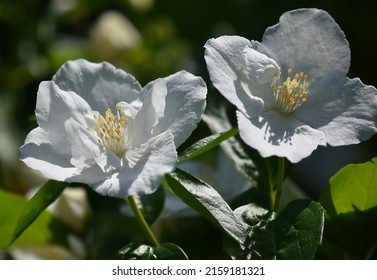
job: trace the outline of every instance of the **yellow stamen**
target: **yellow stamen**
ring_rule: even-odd
[[[98,138],[98,142],[106,147],[119,156],[123,155],[127,151],[126,138],[126,128],[128,124],[128,120],[126,119],[124,113],[117,109],[117,115],[113,114],[110,108],[108,108],[105,113],[105,117],[100,114],[94,115],[94,119],[98,121],[95,128]]]
[[[307,97],[309,84],[307,81],[308,76],[302,72],[296,73],[293,79],[291,78],[292,70],[290,67],[287,72],[288,74],[286,79],[281,85],[277,85],[279,77],[277,75],[271,87],[275,98],[275,103],[277,107],[281,112],[286,113],[290,113],[297,109],[300,106],[307,101]]]

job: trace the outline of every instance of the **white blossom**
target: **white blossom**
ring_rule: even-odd
[[[41,83],[37,94],[36,117],[39,126],[30,132],[26,138],[25,143],[20,149],[22,161],[32,168],[39,171],[47,178],[60,181],[86,183],[100,194],[124,198],[129,195],[152,193],[157,189],[164,175],[174,170],[177,160],[176,148],[184,142],[196,127],[203,114],[206,102],[206,86],[202,79],[184,71],[150,82],[144,87],[131,75],[105,62],[97,64],[82,60],[66,62],[57,72],[51,81],[45,81]]]
[[[261,42],[251,41],[239,36],[224,36],[208,40],[205,46],[205,57],[211,80],[216,88],[237,108],[237,118],[241,137],[245,143],[254,148],[264,157],[275,156],[284,157],[295,163],[310,155],[319,145],[328,145],[335,146],[355,144],[368,139],[377,132],[377,92],[374,86],[366,86],[357,78],[351,79],[346,76],[350,66],[350,51],[348,43],[343,32],[327,12],[316,9],[298,9],[283,14],[278,24],[268,28],[265,32]]]

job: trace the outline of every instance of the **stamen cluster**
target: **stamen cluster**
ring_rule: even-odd
[[[96,132],[98,136],[98,142],[106,147],[119,156],[125,153],[126,149],[126,128],[128,124],[128,120],[122,112],[117,107],[117,115],[112,114],[112,109],[108,108],[104,117],[100,114],[93,116],[97,121],[95,128]]]
[[[275,98],[275,102],[277,107],[281,112],[286,113],[291,113],[307,101],[307,96],[309,84],[307,81],[308,76],[302,72],[295,74],[294,78],[291,78],[292,69],[288,69],[288,74],[286,79],[281,85],[277,85],[279,78],[279,74],[275,75],[274,83],[271,86]]]

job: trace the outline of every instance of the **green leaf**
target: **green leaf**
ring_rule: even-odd
[[[248,237],[246,243],[246,249],[241,248],[241,252],[229,252],[235,259],[276,259],[275,223],[276,213],[267,210],[255,204],[249,204],[235,209],[235,214],[244,222],[247,229]],[[227,248],[228,252],[229,248]]]
[[[325,212],[321,205],[313,201],[305,200],[295,200],[288,204],[278,215],[276,221],[276,233],[277,253],[277,259],[313,259],[318,247],[322,241],[322,236],[324,225],[324,214]]]
[[[10,243],[12,243],[27,229],[42,212],[44,210],[60,195],[67,185],[66,183],[49,180],[44,184],[26,205],[18,219],[16,226],[11,239]]]
[[[132,243],[123,247],[116,253],[115,258],[125,260],[187,260],[188,258],[184,251],[180,247],[175,244],[171,243],[167,243],[161,244],[155,247],[147,245],[136,243]]]
[[[350,164],[341,169],[340,171],[331,178],[328,187],[323,192],[320,199],[320,202],[324,207],[329,215],[333,217],[337,215],[358,211],[365,211],[377,207],[377,158],[373,158],[372,160],[365,163],[357,164]]]
[[[331,246],[335,246],[342,249],[344,258],[362,259],[377,258],[377,222],[377,158],[374,158],[367,162],[359,164],[350,164],[344,167],[330,179],[329,185],[324,189],[319,201],[327,211],[327,215],[324,238]],[[340,258],[327,251],[325,258]],[[321,251],[325,253],[325,248]]]
[[[40,244],[46,244],[52,242],[56,242],[64,245],[66,242],[66,235],[67,233],[61,223],[56,219],[47,211],[43,211],[31,226],[29,226],[17,240],[13,244],[13,246],[20,246]],[[22,211],[28,203],[27,199],[18,195],[4,191],[0,189],[0,203],[1,207],[0,216],[0,248],[5,249],[10,243],[15,226]]]
[[[193,144],[182,152],[179,156],[178,163],[181,163],[188,160],[195,158],[211,149],[216,147],[222,142],[234,136],[238,133],[238,129],[230,129],[228,131],[209,136],[202,139]]]
[[[115,257],[116,259],[127,260],[155,260],[158,258],[154,255],[153,251],[153,247],[147,245],[135,243],[131,243],[123,247],[116,253]]]
[[[242,245],[246,237],[243,225],[234,214],[232,210],[217,191],[204,182],[185,171],[176,168],[176,171],[165,176],[164,185],[189,206],[198,212],[214,224],[219,227],[228,235]]]
[[[248,238],[245,244],[247,248],[242,252],[232,252],[232,255],[237,258],[256,259],[313,259],[318,247],[322,240],[322,235],[324,224],[324,210],[318,203],[307,200],[295,200],[290,203],[278,213],[269,211],[254,204],[245,205],[235,210],[235,212],[248,227]]]
[[[154,253],[159,260],[188,260],[188,258],[186,254],[180,247],[173,243],[164,243],[154,248]]]

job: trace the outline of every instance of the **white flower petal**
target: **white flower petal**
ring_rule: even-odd
[[[276,61],[248,46],[246,46],[243,51],[245,57],[246,67],[250,72],[251,76],[255,77],[258,84],[264,84],[269,83],[270,86],[274,79],[274,78],[280,74],[280,69]]]
[[[267,29],[264,34],[262,41],[257,50],[272,58],[279,63],[282,73],[286,73],[290,67],[296,73],[303,72],[308,75],[308,80],[310,84],[310,88],[318,88],[315,95],[326,94],[326,87],[339,79],[343,80],[347,73],[350,65],[350,50],[344,34],[331,16],[326,11],[315,9],[298,9],[283,14],[280,19],[279,23]],[[313,98],[318,98],[312,95],[308,97],[308,102]]]
[[[64,181],[73,176],[79,173],[78,169],[70,164],[65,154],[61,153],[61,151],[55,149],[50,143],[48,133],[41,128],[37,127],[29,133],[25,141],[25,143],[20,149],[20,160],[24,162],[28,166],[33,169],[41,172],[44,177],[60,181]]]
[[[116,173],[102,181],[91,185],[99,194],[122,198],[131,195],[136,195],[149,194],[156,190],[161,182],[163,177],[174,169],[177,159],[177,153],[176,153],[172,135],[168,132],[167,132],[153,138],[138,149],[130,150],[126,155],[128,163],[121,172]]]
[[[116,109],[123,112],[127,119],[129,119],[134,120],[136,116],[137,112],[137,110],[131,105],[123,101],[118,103],[117,102]]]
[[[72,92],[63,91],[53,82],[42,82],[39,89],[37,98],[36,115],[38,123],[47,133],[49,141],[56,151],[64,155],[67,160],[71,158],[70,163],[80,169],[90,166],[95,162],[105,171],[107,167],[109,159],[100,149],[96,138],[88,134],[89,123],[93,122],[93,118],[91,109],[84,99]],[[64,137],[60,136],[64,133]]]
[[[103,178],[99,181],[91,184],[88,184],[98,193],[105,196],[110,196],[122,198],[126,198],[128,196],[126,190],[123,196],[123,192],[119,176],[119,172],[114,172]],[[126,184],[123,181],[122,184]]]
[[[150,88],[142,107],[138,112],[135,117],[134,121],[129,124],[129,133],[132,134],[132,139],[130,139],[130,145],[135,147],[140,145],[144,143],[150,139],[154,133],[154,127],[158,124],[160,119],[164,116],[164,112],[166,107],[166,101],[167,91],[166,84],[165,80],[161,79],[156,79]]]
[[[109,176],[109,174],[114,174],[110,172],[108,173],[104,173],[102,169],[97,165],[92,165],[94,166],[87,167],[83,169],[79,170],[79,173],[66,180],[68,182],[77,183],[77,182],[86,184],[91,185],[89,184],[94,184],[100,181]]]
[[[72,92],[63,91],[53,82],[41,82],[37,98],[36,116],[40,127],[32,131],[26,138],[25,145],[21,147],[21,158],[26,164],[32,168],[40,171],[45,177],[57,180],[73,182],[89,182],[98,181],[98,177],[104,171],[108,171],[116,166],[115,162],[114,155],[107,155],[103,152],[104,148],[99,146],[95,138],[88,133],[88,121],[87,116],[92,117],[92,113],[88,104],[79,96]],[[91,178],[87,178],[89,172]],[[96,170],[92,174],[92,170]]]
[[[36,112],[37,121],[40,127],[32,131],[27,137],[24,145],[21,149],[21,154],[26,153],[28,158],[25,163],[41,172],[47,177],[55,179],[62,178],[65,180],[79,172],[69,161],[72,155],[71,147],[68,143],[67,138],[61,136],[65,131],[65,123],[70,120],[86,128],[85,114],[90,114],[91,110],[87,103],[79,96],[72,92],[63,91],[52,82],[42,82],[37,93],[37,101]],[[60,174],[53,175],[52,173],[59,167],[70,170],[65,172],[61,171]],[[34,164],[32,157],[38,159],[40,168]],[[44,170],[49,163],[56,166],[48,170]],[[47,162],[42,164],[43,159]],[[56,162],[52,159],[56,158]]]
[[[60,136],[63,131],[64,133],[64,124],[68,119],[72,119],[86,128],[86,122],[84,116],[91,114],[91,109],[85,100],[73,92],[65,91],[61,90],[54,82],[47,81],[41,83],[37,95],[37,101],[35,113],[39,126],[47,132],[51,144],[62,153],[69,155],[70,153],[70,147],[66,143],[66,139]]]
[[[332,87],[329,87],[322,99],[317,101],[317,103],[311,106],[307,106],[295,112],[295,116],[315,129],[319,129],[324,132],[328,144],[335,146],[355,144],[368,139],[377,132],[377,91],[375,87],[365,85],[358,79],[351,79],[345,78],[344,82],[340,84],[334,83]]]
[[[318,145],[325,145],[325,135],[319,130],[314,129],[307,125],[290,116],[279,113],[274,113],[266,114],[262,117],[258,118],[250,119],[244,116],[241,112],[237,111],[237,118],[240,131],[240,135],[243,141],[250,146],[258,150],[262,157],[277,156],[286,158],[293,163],[296,163],[308,156],[316,149]]]
[[[162,99],[165,95],[165,101],[153,97],[151,102],[146,102],[145,107],[146,113],[150,110],[154,111],[158,114],[156,118],[157,122],[153,122],[153,128],[152,135],[155,136],[168,130],[174,136],[174,141],[176,148],[180,145],[191,135],[192,131],[196,128],[202,117],[206,104],[206,100],[207,88],[205,83],[202,78],[193,75],[185,71],[181,71],[162,79],[166,86],[166,95],[160,80],[159,90],[153,91],[150,93],[160,95]],[[142,91],[148,91],[155,86],[156,81],[153,81],[146,86]],[[147,109],[151,106],[161,108],[157,111],[154,109]],[[162,106],[165,106],[164,111],[161,110]]]
[[[134,108],[139,109],[145,97],[140,92],[142,88],[139,83],[132,75],[127,73],[120,69],[115,68],[114,66],[106,62],[100,63],[92,63],[82,59],[71,61],[64,64],[57,72],[52,80],[63,90],[70,91],[74,91],[87,101],[93,110],[100,112],[102,115],[108,107],[115,111],[115,105],[119,102],[123,101],[131,104]]]
[[[73,165],[80,169],[84,169],[92,167],[94,164],[100,167],[102,172],[106,173],[112,170],[120,167],[120,159],[113,153],[109,151],[102,145],[100,145],[95,137],[87,131],[86,127],[81,126],[75,122],[68,120],[65,124],[66,137],[67,145],[71,145],[71,151],[72,157],[70,161]]]
[[[250,117],[256,117],[261,113],[263,106],[263,100],[254,93],[256,92],[251,92],[249,88],[251,81],[245,72],[246,68],[246,64],[243,50],[247,47],[251,47],[252,46],[250,41],[242,37],[236,36],[220,36],[222,37],[208,40],[205,45],[205,58],[212,83],[219,91],[225,97],[241,111]]]

